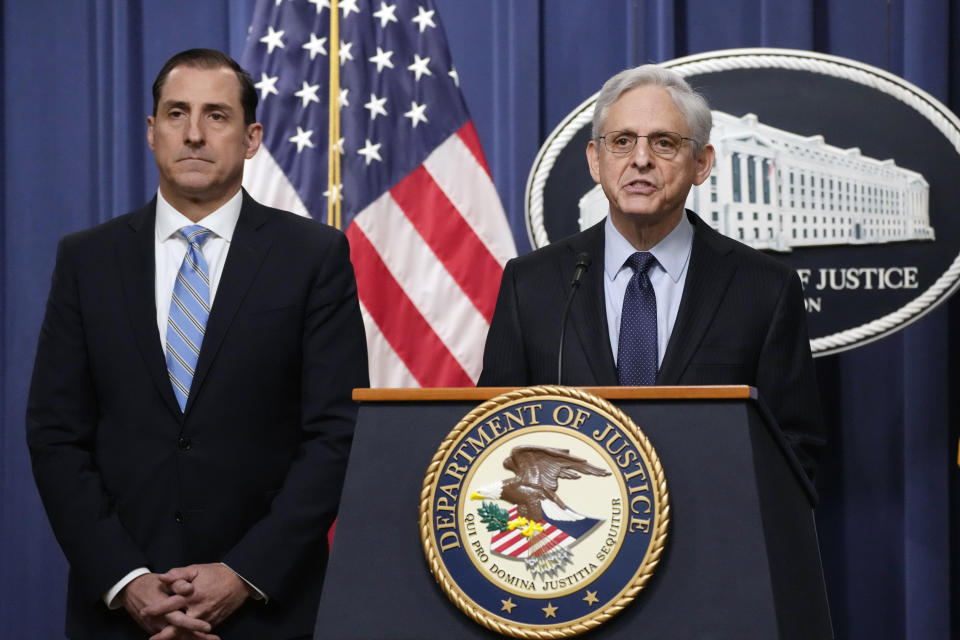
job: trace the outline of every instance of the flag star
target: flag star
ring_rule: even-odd
[[[357,153],[365,158],[367,167],[374,160],[382,162],[382,159],[379,153],[379,150],[383,143],[372,144],[370,140],[366,138],[365,146],[357,151]]]
[[[341,66],[343,66],[346,60],[354,60],[353,56],[351,52],[352,42],[344,43],[341,39],[340,43],[339,54],[339,61]]]
[[[282,2],[284,0],[275,0],[275,6],[279,6]]]
[[[422,6],[418,6],[418,15],[410,20],[418,25],[420,34],[429,26],[434,28],[437,26],[433,21],[434,10],[426,11]]]
[[[339,92],[338,102],[340,107],[349,107],[348,95],[349,89],[347,88],[341,88]]]
[[[395,15],[396,4],[388,5],[384,2],[381,1],[380,5],[380,9],[371,15],[381,20],[381,28],[384,28],[389,22],[399,22]]]
[[[419,81],[422,75],[433,75],[428,66],[430,59],[429,57],[421,58],[418,54],[414,54],[415,59],[413,63],[407,67],[407,69],[414,72],[416,76],[415,80]]]
[[[304,147],[308,147],[313,148],[314,146],[310,139],[313,133],[313,130],[304,131],[300,126],[297,126],[297,134],[289,139],[289,141],[297,145],[297,151],[298,155],[302,151]]]
[[[416,128],[419,122],[428,122],[428,120],[424,113],[427,105],[425,103],[421,105],[417,105],[416,102],[411,102],[411,109],[404,113],[404,117],[410,118],[412,127]]]
[[[254,85],[256,89],[261,90],[261,101],[265,100],[269,95],[273,94],[278,95],[279,93],[276,86],[279,76],[270,77],[265,73],[261,71],[261,80]]]
[[[303,102],[303,108],[306,108],[310,102],[315,102],[319,103],[319,99],[317,95],[320,85],[309,85],[306,81],[302,81],[302,88],[298,91],[294,93],[294,95],[301,98]]]
[[[452,69],[448,72],[448,76],[450,76],[453,80],[455,82],[455,86],[459,87],[459,78],[458,73],[455,68],[450,68]]]
[[[384,106],[387,99],[386,97],[381,98],[377,98],[374,93],[370,93],[370,101],[363,106],[370,111],[371,120],[375,120],[376,116],[378,115],[388,116],[387,112]]]
[[[342,192],[343,186],[341,182],[339,185],[334,185],[332,189],[332,196],[336,202],[342,200]],[[331,195],[331,189],[329,188],[321,194],[326,198],[330,199]]]
[[[556,611],[559,609],[548,602],[548,605],[542,609],[545,614],[545,618],[552,618],[550,617],[556,618]]]
[[[268,48],[267,54],[272,53],[275,48],[285,48],[282,38],[285,32],[282,30],[276,31],[272,26],[268,26],[268,32],[266,36],[261,37],[259,41],[265,43]]]
[[[337,149],[340,155],[344,155],[344,145],[345,139],[341,137],[335,144],[331,145],[331,149]],[[323,194],[326,195],[328,194]]]
[[[360,12],[357,6],[357,0],[340,0],[339,7],[343,13],[343,18],[348,17],[351,11],[356,12],[359,14]]]
[[[310,52],[310,59],[313,60],[317,54],[326,56],[327,52],[325,46],[327,39],[326,37],[322,38],[317,38],[315,34],[311,33],[309,42],[302,45],[302,48]]]
[[[378,46],[376,55],[367,59],[371,62],[375,63],[377,66],[377,73],[381,72],[384,67],[394,68],[394,65],[390,59],[393,54],[393,51],[384,51]]]
[[[308,0],[309,3],[316,5],[316,13],[320,14],[323,8],[330,9],[330,5],[329,0]]]

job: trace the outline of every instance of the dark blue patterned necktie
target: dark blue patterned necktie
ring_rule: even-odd
[[[166,360],[173,389],[181,410],[185,409],[210,309],[210,297],[208,267],[201,251],[201,246],[209,236],[210,230],[198,225],[193,225],[179,230],[189,245],[176,280],[170,306],[166,339],[167,349]]]
[[[658,342],[656,296],[647,273],[650,267],[657,264],[656,258],[649,252],[636,252],[629,257],[626,262],[634,271],[627,287],[623,302],[618,347],[618,373],[619,383],[624,386],[654,385],[658,369]]]

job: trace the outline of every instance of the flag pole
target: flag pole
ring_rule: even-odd
[[[328,158],[328,178],[327,223],[339,229],[341,225],[341,196],[339,189],[341,179],[340,172],[340,154],[339,150],[340,128],[339,93],[339,29],[338,0],[330,0],[330,40],[329,73]]]

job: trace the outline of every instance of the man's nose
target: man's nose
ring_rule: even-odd
[[[645,167],[650,165],[653,153],[649,145],[647,138],[643,137],[638,137],[636,145],[631,154],[631,161],[639,167]]]
[[[203,142],[204,136],[202,128],[202,124],[200,118],[191,118],[185,131],[185,142],[188,144],[199,144]]]

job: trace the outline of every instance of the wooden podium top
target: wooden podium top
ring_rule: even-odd
[[[678,400],[683,399],[745,399],[756,398],[755,388],[745,385],[729,385],[727,386],[660,386],[638,387],[577,387],[582,390],[600,397],[613,400],[636,399]],[[414,402],[437,401],[485,401],[504,393],[514,390],[514,387],[465,387],[463,388],[357,388],[353,390],[352,398],[359,402]]]

